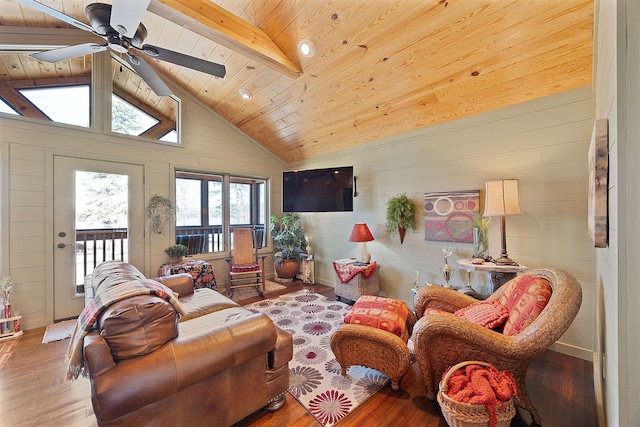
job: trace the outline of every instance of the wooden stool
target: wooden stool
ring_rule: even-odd
[[[346,323],[338,328],[331,338],[331,348],[342,369],[342,376],[346,375],[347,368],[354,365],[365,366],[381,372],[391,380],[391,385],[394,390],[399,390],[399,383],[411,364],[411,352],[406,346],[416,320],[415,313],[407,308],[408,314],[400,336],[376,326],[367,326],[376,322],[352,323]],[[387,300],[402,304],[406,307],[404,303],[398,301],[380,297],[362,296],[354,305],[350,314],[362,309],[362,301],[375,298],[379,301]],[[380,313],[378,318],[384,320],[388,313]],[[372,314],[368,315],[375,317],[379,311],[371,310]],[[344,322],[355,320],[347,315]]]

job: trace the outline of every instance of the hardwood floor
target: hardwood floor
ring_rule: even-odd
[[[0,425],[8,427],[27,426],[96,426],[90,399],[89,380],[65,381],[66,368],[65,355],[69,340],[41,344],[44,328],[25,331],[7,364],[0,373]],[[597,417],[591,363],[548,350],[531,364],[527,378],[529,393],[545,422],[545,427],[568,426],[597,427]],[[446,423],[442,417],[437,403],[427,399],[418,366],[415,362],[402,380],[400,390],[394,391],[387,385],[342,421],[338,427],[363,426],[402,426],[445,427]],[[286,404],[279,410],[273,413],[259,411],[238,423],[234,427],[246,426],[257,427],[317,427],[321,425],[288,393]],[[295,281],[283,293],[306,289],[334,298],[333,288],[321,285],[308,286]],[[529,413],[518,408],[518,413],[512,422],[511,427],[531,426]],[[262,299],[257,297],[240,302],[246,304]]]

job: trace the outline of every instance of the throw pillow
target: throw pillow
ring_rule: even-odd
[[[429,308],[424,309],[423,315],[436,314],[444,314],[453,315],[454,313],[439,309],[431,307],[427,307]]]
[[[484,300],[470,305],[456,311],[455,316],[460,317],[489,329],[494,329],[504,324],[509,316],[508,310],[496,300]]]
[[[143,355],[154,351],[170,340],[178,336],[178,316],[176,311],[170,303],[160,297],[152,295],[138,295],[112,304],[103,312],[98,321],[98,329],[109,346],[114,359],[124,359]]]
[[[505,306],[510,313],[509,318],[505,324],[503,330],[503,334],[509,336],[515,335],[521,332],[535,320],[547,304],[551,296],[552,290],[550,283],[543,278],[527,274],[524,274],[513,279],[506,284],[507,288],[498,300],[501,304]]]
[[[388,331],[401,337],[406,327],[406,321],[409,310],[404,302],[383,297],[364,295],[359,298],[344,319],[345,323],[369,326]]]

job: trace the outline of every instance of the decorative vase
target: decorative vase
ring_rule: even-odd
[[[406,228],[404,227],[398,226],[398,232],[400,239],[401,244],[402,244],[405,236],[406,230]]]
[[[281,262],[275,262],[274,267],[276,274],[278,278],[288,279],[292,279],[298,274],[300,265],[299,261],[294,259],[288,259]]]
[[[474,254],[472,258],[486,258],[488,251],[488,243],[487,228],[481,227],[473,227]]]

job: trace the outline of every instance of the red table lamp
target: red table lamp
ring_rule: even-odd
[[[363,223],[356,223],[354,226],[349,239],[350,242],[357,242],[360,246],[360,253],[357,259],[359,263],[365,264],[369,264],[371,258],[371,254],[367,248],[366,242],[375,240],[374,238],[366,224],[367,223],[361,222]]]

